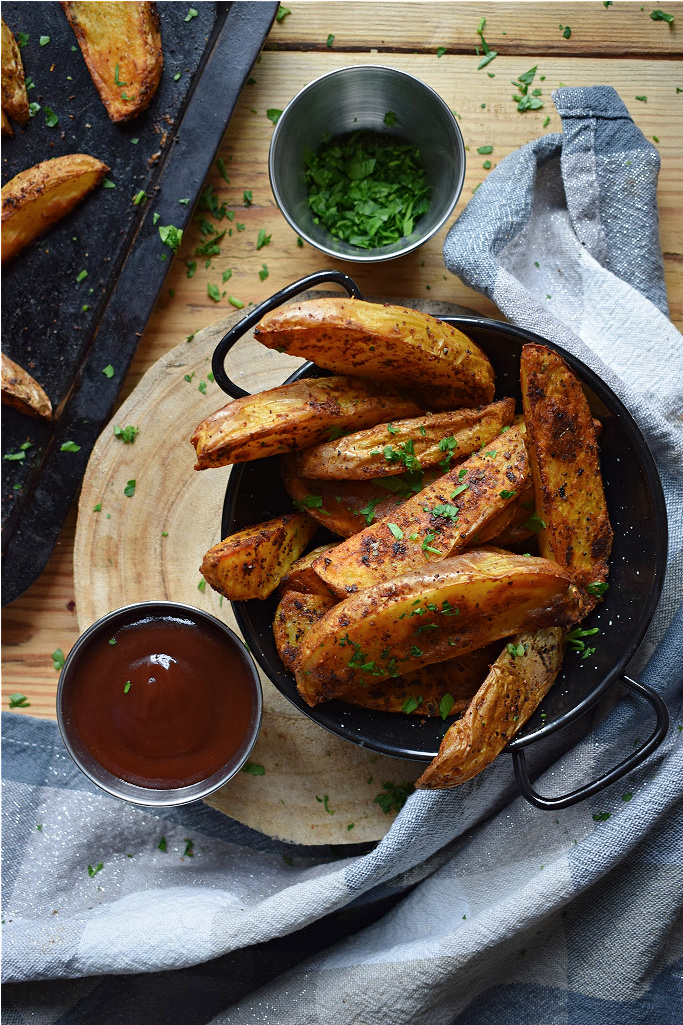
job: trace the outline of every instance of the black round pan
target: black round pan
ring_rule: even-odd
[[[562,672],[537,711],[506,749],[513,754],[517,781],[525,797],[540,808],[566,807],[599,790],[635,767],[662,741],[668,726],[667,708],[655,692],[624,674],[643,639],[660,595],[666,565],[667,523],[663,492],[651,453],[633,418],[609,387],[578,359],[560,347],[528,331],[500,322],[479,317],[447,316],[439,318],[461,329],[488,354],[497,376],[496,398],[515,396],[521,409],[519,366],[522,346],[529,341],[544,344],[558,351],[582,382],[594,416],[603,423],[600,441],[603,480],[614,539],[610,563],[610,586],[603,601],[581,626],[600,629],[590,641],[596,652],[586,659],[572,649],[566,652]],[[650,702],[656,714],[656,728],[646,743],[601,777],[562,797],[545,798],[533,791],[526,767],[525,748],[557,732],[590,710],[617,680]],[[437,719],[368,710],[336,700],[310,708],[299,695],[293,678],[280,661],[271,630],[278,599],[274,595],[265,601],[233,602],[236,618],[247,644],[271,681],[302,712],[336,735],[388,755],[424,761],[434,758],[449,723]],[[291,502],[282,484],[277,457],[233,466],[227,488],[222,519],[222,537],[248,526],[292,510]],[[213,370],[217,383],[234,398],[247,394],[228,379],[223,364],[230,347],[268,311],[317,284],[334,280],[358,299],[361,293],[347,275],[332,271],[311,275],[289,286],[256,308],[219,343],[214,354]],[[326,373],[308,362],[298,369],[287,381]],[[535,551],[533,539],[524,550]],[[313,543],[323,543],[322,533]]]

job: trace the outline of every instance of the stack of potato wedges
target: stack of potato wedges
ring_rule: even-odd
[[[559,355],[543,345],[525,345],[521,358],[522,415],[510,397],[494,401],[495,377],[487,356],[459,330],[415,310],[348,299],[324,298],[290,305],[265,315],[254,334],[264,345],[309,359],[335,376],[309,378],[229,403],[198,425],[193,437],[198,470],[280,454],[284,484],[293,504],[293,512],[235,533],[207,552],[200,570],[211,586],[231,600],[264,599],[280,588],[273,627],[277,649],[308,705],[334,699],[401,714],[449,717],[465,712],[447,729],[438,754],[415,785],[422,788],[454,787],[482,771],[525,724],[553,683],[562,664],[564,631],[589,613],[605,590],[612,536],[601,477],[595,422],[579,382]],[[338,538],[306,552],[319,523]],[[539,555],[518,551],[534,538]]]

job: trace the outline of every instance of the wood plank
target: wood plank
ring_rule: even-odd
[[[653,21],[649,16],[655,5],[619,1],[606,8],[601,0],[566,2],[460,2],[355,2],[335,3],[298,0],[287,5],[292,13],[273,26],[265,48],[325,50],[328,34],[334,35],[332,51],[357,51],[373,48],[380,54],[396,52],[436,52],[437,48],[446,47],[448,53],[471,53],[470,70],[476,72],[477,62],[475,47],[481,42],[476,32],[481,17],[486,16],[484,35],[489,46],[501,55],[586,56],[673,56],[683,52],[683,2],[666,2],[664,9],[675,16],[674,24]],[[563,31],[569,25],[571,38],[564,38]]]
[[[310,247],[297,248],[296,237],[275,206],[268,179],[266,159],[273,127],[264,114],[268,107],[282,108],[305,83],[332,68],[375,60],[372,55],[328,53],[266,52],[254,72],[257,84],[246,87],[220,150],[232,180],[228,186],[215,170],[208,180],[237,212],[235,221],[246,224],[243,232],[234,231],[207,272],[200,259],[195,277],[187,279],[184,259],[191,259],[200,237],[197,225],[189,230],[167,281],[168,288],[154,312],[127,379],[123,395],[127,395],[149,367],[186,336],[215,321],[232,309],[226,297],[216,305],[207,295],[207,282],[221,283],[221,272],[230,268],[233,276],[223,287],[246,304],[258,302],[296,278],[321,268],[337,266],[353,274],[367,295],[412,296],[453,301],[495,317],[495,306],[444,270],[442,251],[446,228],[420,250],[400,260],[368,269],[329,259]],[[493,64],[495,79],[482,74],[472,90],[471,57],[394,54],[383,62],[416,75],[432,86],[458,111],[469,158],[465,187],[456,215],[471,197],[474,186],[486,176],[475,147],[487,143],[494,144],[493,162],[546,131],[560,131],[549,91],[562,82],[568,85],[611,84],[617,89],[647,137],[658,136],[662,162],[659,189],[661,232],[672,319],[681,328],[683,321],[683,94],[676,94],[676,85],[683,87],[680,64],[672,61],[562,59],[546,58],[538,61],[546,105],[542,111],[517,114],[510,98],[510,80],[529,67],[529,59],[500,56]],[[24,596],[3,611],[3,708],[8,708],[7,696],[16,691],[29,695],[29,714],[53,717],[57,677],[50,655],[59,646],[67,653],[77,636],[71,556],[75,518],[71,515],[45,573]],[[257,252],[256,239],[261,226],[272,236],[271,244]],[[253,191],[253,205],[245,208],[242,196],[245,188]],[[266,262],[270,277],[260,282],[258,271]],[[401,4],[404,32],[412,24]],[[418,5],[425,18],[434,5]],[[648,95],[647,103],[635,102],[635,95]],[[343,23],[353,24],[353,9]],[[654,28],[668,30],[664,23]]]

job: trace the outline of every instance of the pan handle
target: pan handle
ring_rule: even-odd
[[[581,787],[566,795],[554,798],[544,797],[534,790],[529,778],[524,749],[516,749],[511,752],[516,780],[522,796],[533,805],[543,810],[555,810],[569,807],[602,790],[625,775],[645,760],[663,741],[669,726],[669,713],[666,705],[660,696],[647,685],[622,675],[620,679],[630,690],[647,700],[654,710],[656,717],[655,729],[643,746],[639,748],[611,769],[592,782]]]
[[[212,371],[216,382],[224,392],[234,398],[240,398],[251,394],[232,382],[225,371],[224,362],[227,353],[244,333],[260,321],[262,316],[303,292],[317,285],[328,282],[334,282],[342,286],[351,298],[362,299],[362,295],[356,283],[346,273],[336,270],[324,270],[309,275],[285,287],[257,306],[222,338],[214,351],[212,362]]]

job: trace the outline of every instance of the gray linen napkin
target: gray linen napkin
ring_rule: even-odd
[[[413,794],[383,841],[369,854],[287,847],[199,806],[160,814],[125,806],[95,791],[69,761],[52,724],[4,715],[3,770],[5,775],[3,925],[5,979],[5,1013],[7,1022],[162,1022],[291,1025],[390,1025],[516,1023],[672,1022],[677,978],[671,934],[682,903],[683,621],[681,574],[683,528],[682,339],[667,320],[655,197],[658,159],[611,88],[561,90],[555,95],[565,134],[542,138],[501,161],[455,223],[444,248],[447,267],[494,300],[509,319],[567,347],[600,374],[628,405],[652,447],[664,483],[671,529],[667,586],[648,638],[642,678],[667,699],[674,724],[663,746],[626,780],[576,807],[548,815],[516,798],[509,759],[501,757],[487,772],[452,792]],[[583,742],[539,780],[539,789],[551,789],[555,774],[569,790],[643,738],[642,707],[627,696]],[[317,953],[340,933],[328,917],[319,931],[311,924],[342,908],[359,910],[408,890],[408,895],[375,923]],[[184,856],[186,836],[194,840],[194,857]]]

